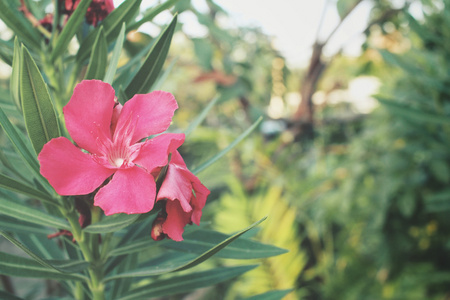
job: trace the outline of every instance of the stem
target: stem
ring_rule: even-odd
[[[69,222],[73,236],[79,247],[86,261],[90,263],[88,271],[90,279],[88,285],[92,293],[93,300],[105,300],[104,291],[104,284],[102,283],[103,275],[103,263],[99,260],[98,243],[99,235],[95,234],[90,235],[83,231],[78,221],[78,216],[71,202],[66,201],[66,207],[61,208],[61,212]],[[98,220],[100,214],[93,210],[92,215],[94,220]]]
[[[50,39],[52,35],[51,34],[47,29],[45,29],[32,13],[28,10],[24,1],[25,0],[20,0],[21,4],[21,8],[20,9],[24,14],[26,18],[30,21],[32,25],[38,29],[46,38]]]

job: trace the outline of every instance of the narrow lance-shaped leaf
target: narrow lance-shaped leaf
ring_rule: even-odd
[[[88,278],[80,274],[76,274],[62,273],[52,268],[47,267],[42,265],[34,260],[22,257],[9,254],[8,253],[0,252],[0,274],[18,277],[39,278],[44,278],[62,280],[68,280],[87,281]]]
[[[0,123],[17,152],[21,155],[23,159],[34,173],[40,176],[39,169],[39,164],[35,156],[29,148],[23,138],[23,136],[14,125],[10,122],[8,118],[0,106]]]
[[[293,291],[292,289],[288,289],[286,290],[277,290],[271,291],[261,294],[250,297],[245,299],[246,300],[281,300],[287,295]]]
[[[197,174],[205,169],[211,165],[218,160],[233,148],[246,137],[254,130],[257,128],[257,127],[261,122],[263,118],[261,116],[258,120],[243,133],[237,138],[227,147],[209,159],[198,167],[191,171],[195,174]]]
[[[14,218],[39,225],[53,227],[59,229],[64,229],[71,230],[67,223],[63,220],[43,212],[30,206],[23,205],[18,201],[14,201],[8,200],[3,197],[0,197],[0,213]]]
[[[15,192],[40,200],[46,203],[54,205],[58,205],[58,203],[47,194],[33,188],[14,179],[0,173],[0,188],[6,189]]]
[[[50,58],[53,62],[57,57],[62,55],[62,53],[66,50],[69,43],[79,28],[85,17],[86,12],[92,0],[81,0],[75,10],[71,15],[68,21],[64,27],[61,33],[58,37],[56,44],[52,52]]]
[[[136,30],[142,25],[145,23],[153,20],[153,18],[163,11],[170,8],[178,2],[181,0],[167,0],[159,5],[155,7],[154,7],[146,12],[144,12],[144,16],[138,21],[133,23],[128,26],[128,30]]]
[[[103,27],[100,27],[96,40],[94,44],[92,53],[91,54],[87,71],[84,79],[96,79],[101,80],[104,78],[106,71],[108,49],[107,48],[107,43],[104,34]]]
[[[103,81],[112,84],[117,68],[119,59],[121,54],[125,37],[126,24],[124,23],[123,22],[121,30],[117,39],[116,42],[114,49],[112,53],[111,59],[109,63],[108,68],[104,77]]]
[[[185,270],[193,267],[205,261],[224,248],[243,234],[259,224],[264,221],[268,217],[265,217],[250,226],[239,232],[231,236],[215,246],[204,252],[204,253],[190,261],[186,262],[182,260],[179,264],[173,263],[170,264],[166,267],[162,266],[148,268],[136,269],[136,270],[110,276],[106,277],[104,281],[108,281],[119,278],[152,276],[163,274],[171,272],[175,272]]]
[[[220,97],[218,96],[217,96],[212,100],[208,104],[196,118],[191,122],[189,126],[184,132],[186,136],[187,136],[193,132],[196,128],[197,126],[201,124],[208,114],[208,113],[214,106],[217,102]]]
[[[227,267],[217,268],[206,271],[193,273],[180,276],[176,276],[169,279],[159,280],[156,282],[142,286],[130,291],[123,297],[119,298],[119,300],[133,300],[146,299],[156,297],[161,297],[183,293],[189,292],[199,288],[210,286],[217,284],[238,276],[257,267],[257,265],[248,265],[250,266]]]
[[[0,17],[7,26],[16,34],[21,38],[21,40],[34,48],[39,48],[40,44],[39,40],[41,36],[40,34],[23,15],[18,9],[12,9],[9,3],[7,3],[12,1],[6,0],[0,0]]]
[[[124,93],[128,96],[129,100],[133,95],[146,93],[151,90],[152,85],[156,80],[163,66],[171,43],[172,37],[174,33],[177,20],[177,16],[175,16],[169,25],[162,33],[150,51],[143,64],[126,88]]]
[[[127,1],[123,1],[121,5],[115,9],[102,21],[102,25],[104,29],[105,36],[108,43],[116,39],[123,23],[128,24],[135,16],[139,10],[141,0],[129,0]],[[81,62],[88,58],[89,54],[91,51],[99,29],[98,26],[96,29],[92,30],[82,42],[77,54],[77,61]],[[126,31],[129,31],[128,27]]]
[[[88,226],[83,230],[90,233],[104,233],[113,232],[121,229],[135,222],[140,216],[139,214],[130,214],[132,215],[124,214],[114,214],[116,215],[104,217],[101,221]]]
[[[25,122],[28,134],[34,149],[38,155],[45,143],[56,137],[60,136],[59,128],[53,105],[45,82],[36,64],[27,49],[23,46],[23,65],[21,69],[20,80],[20,91]]]
[[[53,269],[61,273],[73,273],[81,271],[87,268],[90,263],[83,261],[59,261],[55,264],[53,264],[49,261],[43,259],[34,253],[24,245],[17,240],[10,234],[0,229],[0,235],[1,235],[17,247],[22,250],[37,262],[43,266],[48,268]]]
[[[21,104],[19,87],[20,77],[20,69],[22,62],[22,53],[19,42],[17,36],[14,41],[14,53],[12,65],[12,71],[10,79],[10,88],[11,96],[16,104],[17,108],[21,110]]]

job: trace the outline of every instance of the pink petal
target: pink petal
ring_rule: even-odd
[[[111,137],[110,128],[114,104],[114,99],[115,93],[113,89],[110,85],[99,80],[84,80],[75,87],[73,94],[69,102],[63,109],[67,129],[71,137],[78,146],[92,153],[100,154],[98,147],[98,143],[97,139],[103,140]]]
[[[94,199],[94,205],[101,207],[107,215],[118,213],[136,214],[149,212],[153,207],[155,199],[156,185],[153,176],[147,173],[142,169],[136,166],[130,168],[117,170],[112,179],[107,185],[99,190]]]
[[[144,167],[148,172],[153,172],[154,169],[160,167],[167,165],[168,161],[168,157],[169,153],[174,153],[183,143],[185,138],[184,134],[166,133],[168,134],[162,134],[145,142],[140,150],[139,155],[134,161],[137,165]]]
[[[190,202],[192,195],[192,185],[189,179],[186,175],[185,169],[182,169],[176,165],[170,163],[164,180],[159,191],[157,196],[157,200],[167,199],[172,201],[178,201],[185,212],[190,212],[192,209]]]
[[[131,120],[131,124],[135,124],[133,136],[131,143],[135,143],[146,137],[163,132],[168,128],[172,120],[173,115],[178,106],[174,97],[171,93],[160,91],[155,91],[148,94],[138,94],[124,104],[117,126],[118,130],[124,126],[127,126],[128,120]]]
[[[190,222],[190,213],[186,213],[181,207],[179,203],[174,201],[167,201],[166,208],[167,216],[166,220],[163,224],[163,229],[164,233],[168,235],[172,240],[179,241],[183,241],[182,235],[184,231],[184,227]]]
[[[41,165],[40,172],[49,182],[59,195],[82,195],[91,193],[103,183],[107,178],[113,174],[114,170],[108,169],[94,161],[92,156],[83,152],[72,144],[66,137],[58,137],[45,144],[38,157]]]

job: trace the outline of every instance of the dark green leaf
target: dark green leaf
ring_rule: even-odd
[[[25,300],[23,299],[18,297],[4,291],[1,291],[0,289],[0,299],[7,300]]]
[[[377,96],[377,100],[383,105],[392,113],[398,116],[406,118],[414,121],[421,122],[437,124],[450,124],[450,117],[445,116],[413,108],[409,106],[403,105],[405,104],[400,104],[392,100],[390,100]]]
[[[156,244],[155,241],[147,237],[142,239],[141,239],[127,243],[121,246],[119,246],[113,249],[109,254],[109,256],[117,256],[129,254],[143,251],[155,246],[161,246],[162,243],[165,243],[165,241]]]
[[[0,196],[0,214],[6,215],[14,218],[39,225],[53,227],[59,229],[66,229],[71,230],[67,223],[63,220],[33,208],[30,206],[23,205],[18,201],[13,201],[7,200]]]
[[[75,10],[71,15],[68,21],[64,27],[61,33],[58,37],[56,44],[52,52],[50,57],[51,61],[55,61],[55,59],[63,54],[71,40],[79,29],[81,24],[85,17],[86,12],[92,0],[81,0],[78,4],[77,8]]]
[[[255,223],[243,230],[226,239],[220,243],[209,249],[194,259],[187,262],[183,260],[178,264],[170,264],[166,267],[153,268],[146,268],[138,269],[120,274],[113,275],[105,278],[105,282],[113,279],[131,277],[141,277],[157,275],[173,272],[185,270],[193,267],[205,261],[224,248],[243,234],[252,228],[258,225],[268,217],[264,217],[264,218]]]
[[[209,159],[198,167],[193,170],[192,173],[197,174],[205,169],[214,163],[227,153],[246,137],[254,130],[257,128],[257,127],[261,122],[263,118],[261,117],[244,132],[234,140],[231,144],[221,151]]]
[[[104,217],[101,221],[88,226],[83,230],[90,233],[104,233],[113,232],[119,230],[128,226],[136,221],[140,216],[139,214],[133,214],[129,215],[125,214],[114,214],[116,215],[108,216]]]
[[[125,94],[130,98],[136,94],[148,93],[150,91],[153,84],[156,80],[165,62],[177,21],[177,16],[175,16],[169,25],[162,33],[150,51],[143,64],[139,70],[125,89]]]
[[[0,39],[0,59],[2,60],[8,65],[12,66],[13,57],[14,53],[14,44],[10,41],[5,41]]]
[[[101,26],[96,39],[93,46],[93,50],[91,54],[87,71],[84,79],[95,79],[102,80],[105,76],[106,73],[107,57],[108,52],[106,39],[103,32],[103,27]]]
[[[125,1],[118,7],[111,12],[101,23],[103,27],[106,39],[108,43],[116,39],[121,29],[123,23],[128,24],[134,17],[139,10],[141,0],[128,0],[130,1]],[[91,51],[98,32],[99,28],[97,28],[90,32],[87,36],[81,43],[81,45],[77,54],[77,60],[82,61],[86,59]],[[131,30],[127,28],[127,31]]]
[[[23,138],[23,136],[15,126],[10,122],[8,118],[0,106],[0,123],[7,135],[13,145],[33,172],[35,174],[40,178],[39,168],[39,164],[34,153],[29,148]]]
[[[216,255],[217,257],[235,259],[253,259],[262,258],[279,255],[289,251],[270,245],[263,244],[256,241],[239,238]],[[206,251],[230,237],[230,236],[215,231],[200,229],[184,235],[184,240],[181,242],[169,241],[164,244],[163,247],[189,253],[201,253]]]
[[[76,274],[62,273],[52,268],[49,268],[42,265],[34,260],[9,254],[8,253],[0,252],[0,274],[12,276],[22,277],[37,278],[44,278],[62,280],[69,280],[86,281],[88,280],[84,275]],[[53,261],[53,264],[58,264],[67,267],[73,265],[73,262]]]
[[[49,269],[52,269],[58,272],[65,273],[72,273],[79,272],[86,269],[89,263],[84,261],[58,261],[52,260],[54,261],[45,260],[40,257],[34,253],[24,245],[17,240],[10,234],[4,231],[0,230],[0,234],[4,237],[9,241],[22,250],[38,263],[43,266]]]
[[[23,15],[18,9],[13,9],[10,5],[11,1],[7,0],[0,0],[0,19],[2,19],[6,25],[26,43],[34,48],[40,48],[40,41],[41,35],[31,24]]]
[[[248,266],[230,267],[216,268],[211,270],[180,276],[175,276],[169,279],[159,280],[157,282],[142,286],[133,290],[129,291],[125,297],[119,298],[119,300],[132,300],[145,299],[172,295],[189,292],[199,288],[211,286],[238,276],[257,267],[256,265],[252,265]]]
[[[424,197],[425,209],[429,212],[446,212],[450,211],[450,189],[446,189],[446,190],[441,191],[431,195]]]
[[[2,188],[22,194],[42,201],[53,205],[57,205],[57,202],[54,200],[47,194],[33,188],[14,179],[4,175],[0,173],[0,188]]]
[[[45,83],[33,59],[26,48],[23,46],[23,64],[20,76],[20,91],[25,122],[29,137],[36,153],[39,154],[45,143],[52,139],[60,136],[59,127],[53,105]]]
[[[0,222],[0,228],[3,230],[10,232],[14,232],[30,234],[36,233],[43,234],[47,234],[49,233],[49,229],[32,223],[24,222],[26,221],[21,221],[11,217],[3,215],[1,215]]]
[[[261,294],[250,297],[245,299],[246,300],[279,300],[283,299],[286,295],[293,291],[292,289],[287,289],[289,290],[279,290],[271,291]]]
[[[105,82],[112,84],[117,68],[118,63],[122,50],[125,37],[125,32],[126,26],[123,22],[122,27],[120,33],[116,41],[116,42],[109,65],[103,80]]]

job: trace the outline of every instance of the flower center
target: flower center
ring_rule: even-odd
[[[115,159],[112,163],[115,166],[120,168],[123,164],[125,160],[126,159],[120,158]]]

